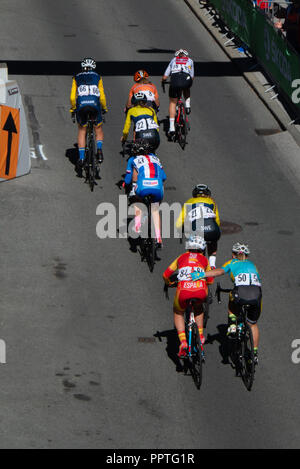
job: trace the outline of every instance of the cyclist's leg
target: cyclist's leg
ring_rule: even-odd
[[[176,98],[170,97],[169,108],[169,131],[171,132],[175,132],[175,123],[176,111],[176,107],[178,100],[178,98]]]
[[[181,297],[181,292],[178,287],[174,299],[173,311],[174,315],[174,324],[177,331],[178,337],[180,342],[179,357],[183,357],[186,356],[186,352],[188,344],[187,343],[187,339],[185,329],[185,322],[184,317],[185,307],[185,301]]]
[[[85,155],[86,139],[86,135],[87,131],[86,126],[85,126],[78,124],[78,136],[77,140],[79,153],[79,160],[82,161],[84,160]]]
[[[248,312],[248,323],[251,328],[253,337],[254,347],[256,354],[258,349],[260,336],[258,325],[257,323],[261,313],[262,305],[262,301],[261,297],[257,299],[257,303],[256,305],[252,305],[249,311]]]
[[[218,240],[220,239],[221,233],[221,232],[219,227],[214,218],[209,218],[204,220],[205,233],[204,237],[207,242],[207,248],[210,266],[213,268],[217,267],[216,266],[216,256],[217,252]]]

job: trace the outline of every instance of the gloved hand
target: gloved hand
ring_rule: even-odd
[[[205,272],[192,272],[191,275],[192,280],[194,281],[205,278]]]
[[[137,183],[133,183],[132,186],[132,188],[129,194],[129,198],[132,198],[136,196],[136,193]]]

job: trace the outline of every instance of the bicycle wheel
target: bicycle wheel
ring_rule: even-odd
[[[252,387],[254,379],[255,368],[254,357],[254,347],[252,331],[249,325],[246,322],[245,327],[241,342],[240,367],[241,376],[247,390],[250,391]]]
[[[202,382],[202,366],[204,358],[200,343],[200,338],[198,328],[195,323],[193,325],[192,334],[191,355],[189,359],[190,368],[192,377],[197,388],[200,389]]]
[[[186,143],[187,130],[185,116],[185,112],[184,107],[185,106],[181,105],[180,110],[180,116],[178,126],[178,142],[183,151],[184,150]]]
[[[206,300],[203,304],[204,318],[203,325],[205,329],[207,327],[207,323],[209,318],[209,313],[210,305],[212,302],[212,295],[210,290],[208,287],[208,295]]]

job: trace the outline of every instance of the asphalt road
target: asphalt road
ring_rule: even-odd
[[[1,0],[0,61],[7,61],[12,78],[16,78],[23,92],[32,147],[42,144],[47,161],[37,152],[30,175],[0,185],[1,269],[0,337],[7,343],[7,365],[0,365],[0,448],[299,448],[299,400],[300,366],[292,363],[292,340],[300,338],[299,315],[299,182],[290,166],[290,156],[298,163],[299,149],[286,132],[264,137],[258,131],[279,129],[277,123],[184,3],[178,0],[89,1]],[[208,329],[211,343],[206,346],[207,359],[202,390],[197,391],[190,377],[178,372],[172,358],[176,352],[176,336],[173,331],[172,302],[164,299],[162,292],[162,272],[183,250],[177,239],[165,239],[161,260],[152,275],[136,254],[131,252],[126,239],[99,239],[96,235],[96,209],[99,203],[109,202],[118,207],[119,190],[116,185],[125,169],[119,144],[124,118],[123,109],[135,70],[143,63],[157,85],[174,49],[187,47],[196,63],[196,77],[192,92],[191,132],[186,150],[167,142],[161,125],[161,145],[158,153],[167,173],[165,200],[182,202],[189,197],[194,183],[209,183],[219,206],[224,228],[218,255],[219,266],[228,259],[233,241],[242,240],[249,242],[256,263],[263,278],[263,314],[260,321],[261,335],[260,362],[251,393],[247,392],[231,366],[222,362],[222,334],[226,320],[226,297],[221,305],[214,303]],[[81,59],[86,55],[95,57],[103,77],[109,108],[105,130],[103,177],[93,194],[75,174],[72,160],[77,131],[68,114],[71,77]],[[168,111],[168,95],[161,95],[160,120],[165,119]],[[158,330],[162,341],[155,337]]]

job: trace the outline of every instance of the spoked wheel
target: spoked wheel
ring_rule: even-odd
[[[209,313],[210,305],[212,302],[212,295],[210,290],[208,290],[208,296],[205,302],[204,304],[203,302],[204,320],[203,324],[204,326],[205,329],[207,327],[207,323],[209,318]]]
[[[186,133],[187,133],[186,129],[186,125],[184,120],[182,118],[178,126],[178,132],[177,139],[179,144],[183,151],[185,149],[186,141]]]
[[[200,338],[197,326],[195,325],[192,332],[192,346],[193,348],[191,357],[189,357],[189,363],[192,376],[197,389],[200,389],[202,382],[202,367],[204,359],[203,353],[201,349],[200,342]]]
[[[153,272],[155,263],[156,253],[155,242],[153,238],[147,238],[149,239],[145,240],[145,244],[146,258],[149,269],[151,273]]]
[[[252,332],[250,326],[246,323],[244,334],[242,338],[240,350],[240,373],[247,390],[250,391],[252,387],[254,379],[255,368],[254,355],[254,348],[253,337]]]

